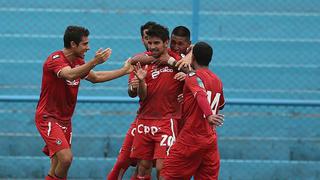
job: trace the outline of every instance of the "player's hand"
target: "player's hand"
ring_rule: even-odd
[[[164,65],[168,65],[168,61],[171,56],[168,55],[168,54],[164,54],[162,55],[157,59],[153,60],[152,63],[153,64],[157,66]]]
[[[178,103],[182,103],[183,101],[183,94],[179,94],[177,98]]]
[[[224,121],[224,115],[222,114],[214,114],[209,116],[208,115],[207,119],[210,125],[217,126],[222,126]]]
[[[122,68],[126,71],[126,75],[127,74],[131,73],[134,69],[134,67],[131,63],[131,59],[129,57],[125,62]]]
[[[178,67],[178,71],[179,70],[184,67],[188,68],[190,71],[192,70],[191,65],[191,59],[187,58],[182,58],[181,60],[177,62],[175,66]]]
[[[186,76],[186,74],[182,72],[179,72],[175,74],[174,79],[178,80],[179,81],[184,81]]]
[[[145,78],[147,74],[147,71],[148,65],[144,65],[146,66],[143,68],[142,68],[140,63],[137,63],[134,67],[134,71],[133,71],[135,75],[139,81],[143,81]]]
[[[109,48],[104,49],[106,50],[102,50],[101,48],[97,51],[96,51],[95,55],[94,60],[96,64],[101,64],[107,61],[107,59],[111,56],[112,52],[113,51]]]
[[[192,50],[194,45],[192,44],[187,48],[186,53],[187,54]]]
[[[129,83],[132,89],[137,89],[139,85],[139,81],[137,77],[135,77],[129,82],[131,83]]]

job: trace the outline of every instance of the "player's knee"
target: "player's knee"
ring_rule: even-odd
[[[71,165],[73,158],[72,154],[71,156],[67,156],[61,159],[60,162],[63,166],[68,167]]]
[[[59,164],[65,167],[69,167],[71,164],[73,159],[73,155],[71,151],[72,150],[63,150],[60,152],[59,153],[57,157],[58,157]]]
[[[156,162],[156,169],[159,173],[162,169],[163,167],[163,159],[158,159]]]
[[[152,167],[152,161],[149,161],[143,160],[139,162],[139,167],[138,165],[139,171],[138,170],[139,174],[144,174],[142,175],[147,174],[149,174],[147,173],[151,171],[149,171]]]

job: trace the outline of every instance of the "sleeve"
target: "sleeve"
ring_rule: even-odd
[[[59,77],[59,73],[63,67],[69,66],[69,64],[65,62],[63,58],[61,58],[61,56],[57,54],[55,55],[51,55],[53,56],[49,57],[48,62],[48,69],[52,71]]]
[[[206,93],[206,91],[203,83],[202,80],[193,73],[194,74],[190,74],[186,76],[185,80],[185,84],[190,91],[191,91],[195,98],[195,96],[196,96],[198,92],[202,92]]]
[[[222,82],[221,85],[221,95],[219,101],[219,108],[220,110],[223,109],[223,108],[225,104],[225,100],[223,91]]]
[[[196,100],[198,105],[204,114],[205,117],[207,117],[213,114],[213,113],[207,98],[207,94],[202,81],[199,77],[195,76],[190,77],[189,75],[188,77],[186,77],[185,83],[187,87],[192,93],[194,96]]]

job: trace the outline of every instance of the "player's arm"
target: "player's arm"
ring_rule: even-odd
[[[128,74],[133,71],[133,67],[131,64],[130,59],[126,60],[123,67],[119,69],[108,71],[90,71],[90,72],[86,78],[86,80],[87,80],[93,83],[98,83],[107,81],[115,79],[124,75]]]
[[[103,51],[100,48],[96,53],[96,54],[94,58],[88,62],[80,66],[73,68],[72,68],[69,66],[63,67],[58,73],[58,77],[59,77],[72,81],[79,78],[86,76],[96,65],[104,63],[110,56],[112,51],[108,48]]]
[[[135,67],[134,73],[137,78],[139,82],[139,84],[137,89],[137,93],[141,101],[145,100],[145,99],[147,96],[147,85],[145,81],[145,78],[147,74],[147,70],[148,66],[146,65],[144,69],[142,69],[140,63],[137,63],[137,65]]]
[[[141,65],[152,64],[155,60],[155,58],[151,56],[146,55],[148,54],[143,54],[141,55],[137,55],[131,58],[132,60],[131,59],[131,64],[135,65],[139,62]]]
[[[190,75],[194,77],[187,77],[185,83],[185,84],[189,90],[193,93],[194,97],[196,100],[198,105],[203,113],[205,117],[211,125],[220,126],[223,124],[224,116],[220,114],[214,114],[212,110],[208,100],[206,91],[202,82],[199,83],[196,79],[197,77],[194,75]],[[199,77],[199,81],[201,81],[201,80]]]
[[[191,67],[192,55],[193,55],[191,50],[187,55],[182,58],[181,60],[177,61],[173,58],[171,56],[167,61],[167,63],[171,66],[175,68],[179,71],[181,71],[187,74],[193,71],[193,69]]]

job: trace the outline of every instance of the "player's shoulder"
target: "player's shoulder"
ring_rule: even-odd
[[[192,71],[188,73],[185,79],[185,81],[189,81],[193,79],[196,79],[197,77],[197,72],[196,71]]]
[[[173,51],[172,49],[168,48],[167,50],[169,55],[174,58],[174,59],[178,61],[179,60],[182,58],[181,55]]]
[[[63,58],[63,53],[60,49],[59,51],[56,51],[50,54],[48,58],[50,60],[58,60]]]

